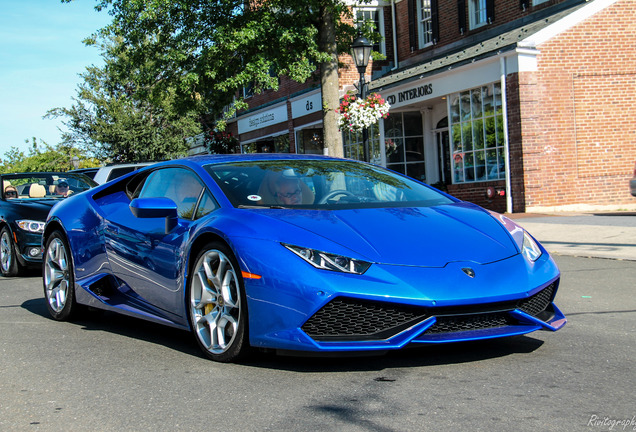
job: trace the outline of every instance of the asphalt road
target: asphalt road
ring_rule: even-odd
[[[528,336],[473,343],[426,347],[371,358],[325,359],[292,358],[261,354],[245,364],[218,364],[204,359],[188,333],[112,314],[98,314],[73,323],[55,322],[47,317],[39,276],[0,280],[0,431],[169,431],[180,430],[237,431],[579,431],[636,430],[636,298],[634,294],[636,262],[556,256],[563,275],[557,302],[570,321],[559,333],[535,332]]]

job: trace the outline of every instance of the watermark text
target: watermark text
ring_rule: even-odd
[[[636,431],[636,414],[631,418],[619,419],[615,419],[608,416],[599,416],[593,413],[590,418],[587,424],[588,427],[600,427],[604,428],[607,427],[607,430],[611,431],[616,430],[629,430]]]

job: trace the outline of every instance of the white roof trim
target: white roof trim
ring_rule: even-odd
[[[518,43],[518,47],[534,48],[543,43],[566,31],[602,10],[621,0],[593,0],[587,5],[558,21],[550,25]]]

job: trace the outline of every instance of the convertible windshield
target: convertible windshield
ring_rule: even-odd
[[[351,161],[333,160],[277,160],[239,162],[206,166],[207,170],[235,207],[303,208],[318,209],[388,207],[416,207],[442,205],[453,202],[450,198],[416,181],[384,169]]]
[[[84,191],[98,185],[89,178],[81,174],[73,174],[61,172],[48,172],[46,173],[31,173],[9,174],[2,175],[2,198],[7,199],[53,199],[64,198],[76,193]]]

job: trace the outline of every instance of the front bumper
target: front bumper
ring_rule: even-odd
[[[251,346],[283,350],[325,352],[364,351],[399,349],[411,344],[442,343],[486,339],[524,334],[539,330],[559,330],[567,320],[553,302],[558,287],[560,274],[554,261],[545,253],[536,263],[529,263],[520,254],[498,262],[482,265],[471,262],[448,263],[444,268],[413,267],[375,264],[362,276],[315,269],[299,259],[287,259],[285,252],[269,246],[267,262],[260,261],[243,260],[240,267],[251,273],[262,275],[261,279],[245,279],[248,303]],[[467,266],[474,268],[475,278],[468,277],[461,269]]]
[[[37,233],[26,232],[18,228],[15,231],[15,239],[17,239],[16,249],[18,262],[23,266],[35,267],[41,264],[43,260],[42,236],[41,234]]]
[[[313,316],[303,325],[302,329],[315,345],[316,350],[353,350],[398,349],[410,344],[430,344],[456,342],[495,338],[525,334],[541,329],[555,331],[561,328],[566,322],[566,318],[551,300],[556,290],[556,281],[529,298],[521,301],[477,305],[469,307],[413,308],[369,302],[361,303],[356,300],[340,298],[332,301]],[[348,319],[340,319],[345,308],[347,311]],[[355,313],[354,309],[365,310],[362,314]],[[418,315],[412,319],[411,314]]]

